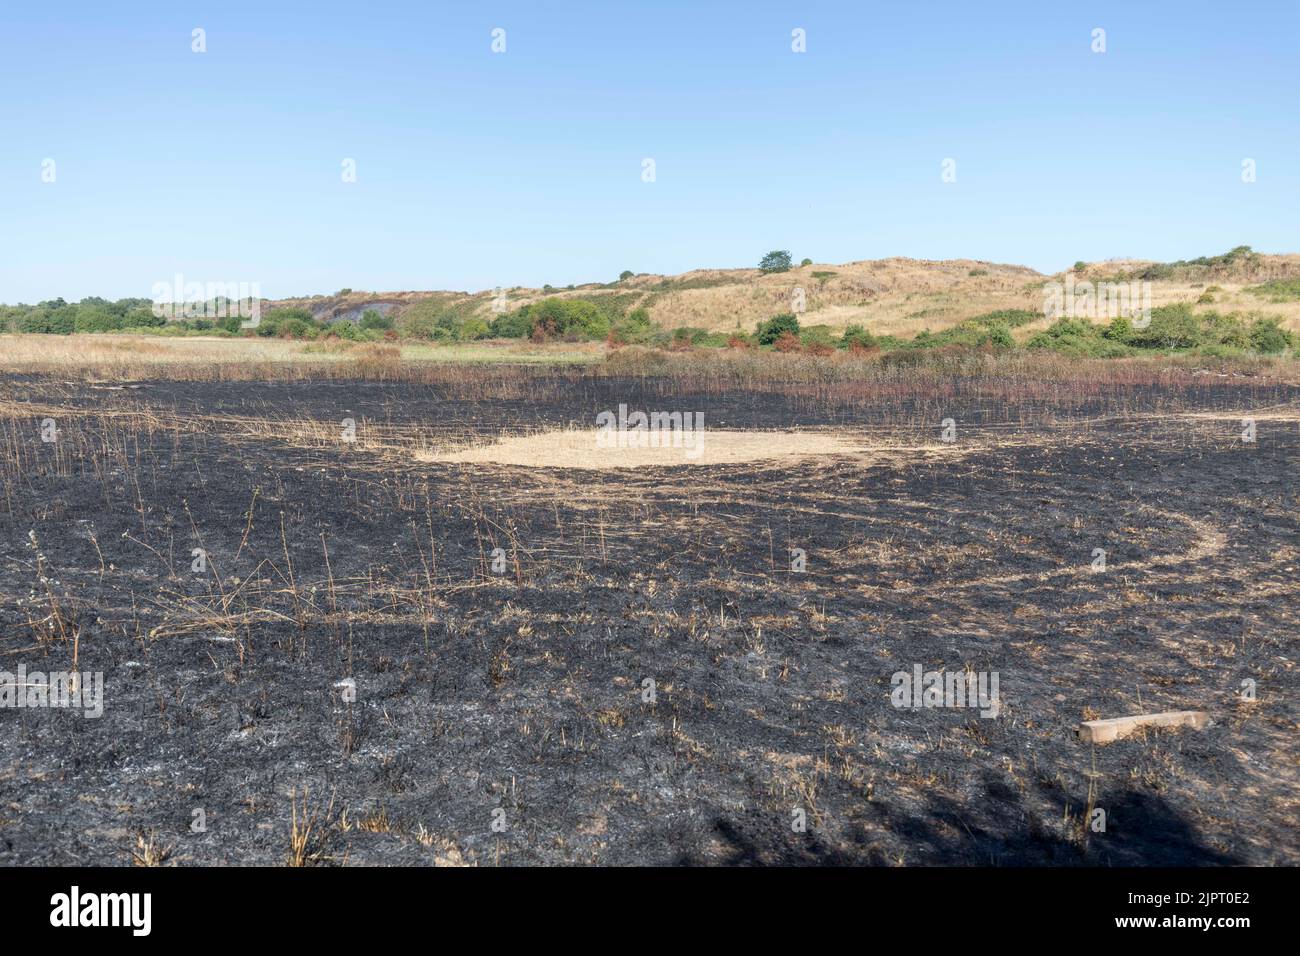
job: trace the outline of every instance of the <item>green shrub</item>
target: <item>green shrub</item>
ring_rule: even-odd
[[[268,310],[262,318],[263,322],[268,321],[277,322],[296,320],[308,323],[313,323],[314,319],[312,314],[308,309],[300,307],[282,307]]]
[[[925,330],[919,333],[909,342],[902,343],[897,347],[905,349],[928,349],[942,347],[975,348],[1009,348],[1015,345],[1007,322],[995,323],[987,326],[980,319],[969,319],[949,328],[936,333]]]
[[[637,308],[624,317],[613,321],[611,325],[611,335],[615,341],[625,344],[642,344],[648,341],[655,329],[647,310],[643,308]]]
[[[549,298],[526,307],[532,320],[532,331],[535,335],[539,330],[548,337],[555,336],[574,339],[599,339],[608,336],[610,325],[609,316],[588,300]]]
[[[1061,318],[1046,329],[1035,334],[1027,343],[1028,348],[1037,350],[1042,349],[1060,352],[1067,355],[1097,357],[1116,357],[1129,354],[1129,349],[1125,344],[1106,338],[1101,329],[1085,319]]]
[[[410,337],[424,340],[447,341],[456,340],[461,319],[455,311],[441,307],[434,303],[421,303],[408,311],[403,318],[403,332]]]
[[[862,326],[856,325],[849,325],[844,330],[839,345],[843,348],[872,348],[878,344],[876,338]]]
[[[492,335],[489,323],[479,316],[473,316],[464,320],[460,325],[458,332],[458,336],[461,341],[468,341],[488,338]]]
[[[1009,328],[1016,328],[1037,320],[1042,317],[1041,313],[1032,310],[1016,309],[1005,309],[990,312],[971,318],[970,322],[986,328],[992,328],[996,326],[1003,326]]]
[[[1249,353],[1244,349],[1226,345],[1214,344],[1197,348],[1195,354],[1211,358],[1224,359],[1245,358]]]
[[[835,337],[834,330],[828,325],[820,324],[816,325],[803,327],[798,333],[800,341],[804,346],[821,346],[836,347],[839,343]]]
[[[392,317],[383,314],[377,310],[373,309],[367,309],[363,314],[358,324],[364,329],[388,330],[394,328],[394,321]]]
[[[786,332],[798,335],[800,327],[797,317],[791,313],[785,313],[771,318],[759,324],[755,335],[760,345],[772,345]]]
[[[1300,301],[1300,278],[1272,280],[1255,286],[1248,287],[1244,291],[1267,298],[1272,302],[1279,303],[1290,301]]]
[[[70,334],[75,330],[76,306],[64,306],[53,309],[38,308],[20,319],[18,325],[21,332],[56,334]]]
[[[159,316],[154,314],[151,306],[140,307],[136,306],[125,312],[123,320],[123,328],[130,328],[149,327],[158,328],[167,325],[167,319],[163,316]]]
[[[988,333],[988,344],[993,347],[999,349],[1009,349],[1014,347],[1015,343],[1014,338],[1009,328],[1004,325],[992,326]]]
[[[331,324],[326,331],[327,335],[334,336],[347,341],[358,342],[368,342],[377,341],[382,338],[382,332],[377,329],[365,329],[349,321],[344,320]]]
[[[602,301],[598,303],[583,299],[549,298],[524,306],[514,312],[497,315],[487,326],[489,335],[506,338],[518,338],[534,335],[541,338],[562,338],[573,340],[605,338],[610,333],[612,325],[622,317],[617,301]],[[639,323],[639,319],[626,326],[630,330]],[[606,299],[621,299],[617,297],[602,297]],[[648,325],[648,314],[645,319]]]
[[[489,325],[490,333],[493,337],[504,338],[525,338],[531,333],[532,322],[526,307],[511,312],[499,314],[492,319]]]
[[[758,268],[764,273],[779,273],[789,271],[792,264],[791,254],[785,250],[773,250],[765,255],[760,261]]]
[[[1186,349],[1207,343],[1203,338],[1201,324],[1194,315],[1189,305],[1183,303],[1153,308],[1150,322],[1142,328],[1132,323],[1123,342],[1131,346],[1146,349],[1175,350]]]
[[[1294,337],[1291,333],[1280,326],[1278,318],[1256,318],[1250,327],[1248,335],[1250,347],[1258,352],[1266,354],[1274,354],[1282,352],[1294,345]]]
[[[125,327],[124,317],[99,306],[83,306],[77,309],[74,318],[74,331],[81,333],[86,332],[107,332],[118,331]]]
[[[274,334],[280,338],[309,340],[317,338],[320,333],[320,327],[312,322],[297,317],[278,320],[274,326]],[[195,328],[199,327],[196,321]],[[208,323],[209,329],[212,324]]]

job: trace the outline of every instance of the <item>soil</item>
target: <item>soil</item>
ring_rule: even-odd
[[[668,380],[594,378],[563,370],[512,383],[435,386],[358,381],[73,383],[0,376],[0,669],[103,671],[103,717],[59,709],[0,709],[0,864],[126,864],[146,844],[175,864],[281,864],[289,858],[295,816],[315,822],[299,860],[327,864],[1295,865],[1299,863],[1296,629],[1298,390],[1278,383],[1201,377],[1064,392],[1049,384],[1012,402],[973,383],[810,395],[803,387],[693,388]],[[617,406],[703,412],[706,427],[747,433],[809,430],[846,444],[821,455],[599,470],[423,459],[513,435],[582,426]],[[914,668],[999,674],[999,710],[893,707],[891,676]],[[1079,720],[1188,709],[1210,713],[1207,730],[1150,731],[1098,748],[1074,736]],[[1254,441],[1243,441],[1243,417],[1258,411]],[[41,441],[43,419],[55,419],[58,441]],[[956,442],[942,442],[941,417],[953,418]]]

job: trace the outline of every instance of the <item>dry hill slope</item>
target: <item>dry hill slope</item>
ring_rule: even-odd
[[[673,276],[645,274],[610,283],[593,283],[561,289],[513,287],[504,291],[507,310],[546,298],[613,299],[620,312],[643,307],[662,328],[696,327],[711,331],[752,330],[758,322],[778,313],[793,311],[801,289],[805,304],[801,320],[806,325],[824,324],[838,329],[856,323],[876,333],[909,336],[926,328],[937,331],[975,316],[1002,309],[1043,310],[1045,283],[1065,280],[1066,272],[1049,277],[1027,267],[970,260],[919,260],[898,257],[837,264],[814,264],[767,275],[756,269],[700,269]],[[1300,278],[1300,255],[1250,254],[1241,258],[1212,257],[1208,264],[1162,264],[1144,260],[1116,260],[1087,264],[1068,272],[1076,281],[1139,281],[1149,276],[1154,305],[1192,302],[1223,312],[1263,312],[1284,316],[1287,326],[1300,331],[1300,298],[1279,301],[1246,290],[1264,281]],[[417,305],[426,310],[452,310],[462,317],[476,316],[488,322],[493,316],[494,292],[362,292],[347,290],[335,295],[280,300],[273,305],[306,307],[319,319],[358,318],[368,307],[400,317]],[[1023,335],[1047,324],[1045,319],[1024,328]]]

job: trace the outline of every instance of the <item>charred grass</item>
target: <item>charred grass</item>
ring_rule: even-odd
[[[104,671],[105,711],[97,720],[57,710],[0,709],[0,861],[12,863],[522,864],[526,863],[1297,864],[1296,512],[1297,390],[1276,368],[1209,370],[1167,365],[895,369],[851,375],[839,368],[645,364],[595,370],[494,368],[224,380],[224,374],[109,381],[10,374],[0,384],[0,669]],[[422,462],[417,452],[590,421],[616,405],[704,411],[707,426],[735,429],[830,429],[891,453],[790,458],[723,466],[595,472]],[[913,668],[999,672],[1003,707],[995,720],[962,710],[892,708],[889,676]],[[1210,730],[1151,734],[1093,750],[1071,734],[1079,719],[1191,707],[1211,711]],[[942,418],[957,422],[956,453],[937,453]],[[1242,442],[1239,415],[1259,414],[1255,442]],[[1086,825],[1097,806],[1108,814],[1105,833]],[[806,553],[806,570],[791,570],[791,548]],[[44,420],[55,421],[57,441],[40,440]]]

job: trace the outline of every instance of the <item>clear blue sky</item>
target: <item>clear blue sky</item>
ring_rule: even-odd
[[[135,2],[74,1],[0,6],[0,224],[0,301],[141,295],[179,271],[190,281],[258,281],[267,297],[361,289],[470,289],[612,280],[622,270],[673,273],[696,267],[750,266],[773,247],[823,263],[897,255],[1017,262],[1054,272],[1078,260],[1126,255],[1167,260],[1216,253],[1243,243],[1268,252],[1300,251],[1300,2],[1202,2],[620,2]],[[506,53],[490,52],[492,28],[506,29]],[[206,29],[207,53],[191,53],[193,28]],[[793,28],[807,30],[807,53],[791,52]],[[956,159],[957,182],[941,183],[941,161]],[[1242,159],[1257,161],[1257,182],[1241,183]],[[1091,52],[1093,28],[1106,29],[1106,53]],[[343,159],[356,159],[357,183],[342,183]],[[645,157],[656,160],[656,183],[641,182]],[[44,159],[55,160],[56,182],[41,183]]]

